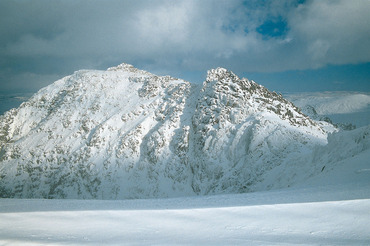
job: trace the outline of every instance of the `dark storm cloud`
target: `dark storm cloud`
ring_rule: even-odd
[[[24,89],[37,89],[49,83],[48,79],[69,74],[78,69],[89,68],[103,69],[124,62],[131,63],[138,67],[163,74],[195,74],[215,66],[223,66],[239,72],[268,72],[301,69],[319,68],[328,64],[352,64],[370,61],[370,51],[368,44],[370,33],[368,26],[370,7],[369,1],[240,1],[164,1],[87,1],[48,1],[44,0],[22,1],[12,1],[2,0],[0,6],[0,91],[13,87],[20,89],[24,83]],[[39,82],[21,82],[28,77],[33,77],[29,81],[37,81],[40,76]]]

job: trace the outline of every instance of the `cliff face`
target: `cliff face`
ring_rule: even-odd
[[[274,187],[278,180],[264,178],[269,171],[280,166],[288,167],[300,162],[318,146],[326,144],[327,133],[322,130],[321,126],[304,115],[290,102],[252,81],[239,78],[230,71],[220,68],[210,70],[204,85],[197,85],[167,76],[157,76],[124,63],[106,71],[78,71],[41,90],[18,108],[10,110],[0,118],[0,197],[45,198],[94,198],[103,199],[161,197],[253,191],[261,187]],[[314,166],[309,172],[316,172]]]

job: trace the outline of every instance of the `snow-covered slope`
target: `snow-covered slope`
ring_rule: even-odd
[[[105,199],[161,197],[243,192],[289,186],[318,173],[318,160],[311,158],[321,147],[327,144],[327,134],[335,129],[330,124],[311,120],[289,101],[250,80],[239,78],[230,71],[220,68],[210,70],[203,86],[166,76],[157,76],[127,64],[122,64],[104,71],[80,71],[68,76],[41,90],[18,108],[10,111],[0,118],[0,197],[47,198],[92,198]]]

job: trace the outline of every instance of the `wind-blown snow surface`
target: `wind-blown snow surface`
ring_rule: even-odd
[[[230,71],[222,68],[210,70],[203,85],[197,85],[167,76],[161,77],[135,68],[126,63],[105,71],[80,71],[68,76],[41,90],[21,106],[6,113],[0,120],[1,129],[0,136],[0,192],[2,197],[41,198],[93,198],[104,199],[160,197],[245,192],[257,190],[261,187],[269,188],[290,185],[294,178],[289,175],[278,180],[262,178],[270,171],[281,166],[288,168],[295,165],[310,166],[305,172],[306,178],[317,172],[315,163],[311,165],[311,155],[316,147],[325,145],[328,131],[333,131],[333,127],[324,122],[315,122],[303,114],[291,103],[279,95],[250,80],[239,78]]]

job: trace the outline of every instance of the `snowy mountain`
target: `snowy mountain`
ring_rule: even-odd
[[[210,70],[203,85],[192,84],[183,80],[165,76],[158,76],[126,64],[122,64],[104,71],[82,70],[64,78],[41,90],[18,108],[6,112],[0,119],[0,197],[43,198],[95,198],[100,199],[168,197],[204,194],[235,193],[286,187],[320,173],[328,159],[332,160],[330,151],[322,152],[325,146],[335,145],[335,137],[327,138],[328,134],[337,131],[331,124],[312,120],[279,94],[272,92],[252,81],[238,77],[230,71],[220,68]],[[356,148],[345,153],[352,156],[369,148],[369,128],[358,129],[355,135],[364,143],[362,151]]]

